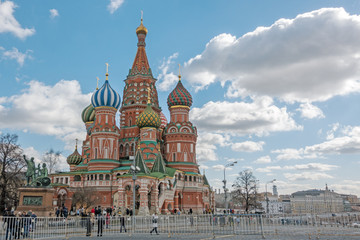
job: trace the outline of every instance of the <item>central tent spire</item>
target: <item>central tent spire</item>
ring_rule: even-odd
[[[142,74],[145,75],[152,75],[148,61],[145,49],[146,44],[145,41],[146,36],[148,32],[147,28],[143,25],[143,19],[141,16],[141,22],[139,26],[136,30],[137,38],[138,36],[138,41],[137,45],[138,47],[136,55],[134,62],[130,71],[130,75]]]

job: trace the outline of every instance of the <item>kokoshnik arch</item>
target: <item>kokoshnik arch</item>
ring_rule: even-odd
[[[211,189],[205,175],[200,174],[196,158],[197,129],[189,120],[189,113],[192,102],[192,97],[182,84],[180,73],[178,83],[172,92],[168,95],[167,103],[170,113],[170,121],[168,122],[159,105],[155,79],[150,68],[145,49],[145,39],[148,32],[141,18],[141,24],[136,30],[138,40],[136,57],[125,81],[122,102],[120,95],[109,85],[109,75],[107,70],[105,83],[92,94],[91,104],[84,109],[81,116],[86,128],[86,138],[82,144],[82,151],[79,155],[76,144],[75,151],[66,159],[70,167],[70,172],[51,174],[52,185],[55,189],[53,200],[54,207],[64,204],[69,208],[74,206],[71,198],[78,188],[90,188],[96,192],[97,204],[103,207],[114,207],[124,210],[133,206],[132,177],[129,170],[132,163],[141,170],[137,173],[136,188],[136,212],[141,215],[150,214],[154,212],[167,213],[175,209],[187,211],[191,208],[195,212],[202,212],[214,208],[214,194]],[[115,116],[119,108],[121,125],[117,126]]]

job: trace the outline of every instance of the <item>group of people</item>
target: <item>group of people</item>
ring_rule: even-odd
[[[3,228],[7,230],[6,231],[5,240],[27,238],[29,237],[29,233],[35,229],[36,227],[36,223],[37,217],[35,213],[30,210],[31,211],[25,212],[18,212],[15,216],[15,212],[11,210],[7,209],[6,209],[3,215],[4,219],[3,224],[4,224]]]

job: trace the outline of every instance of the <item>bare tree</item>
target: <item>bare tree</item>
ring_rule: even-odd
[[[72,205],[75,206],[83,206],[85,210],[86,209],[97,204],[98,202],[98,197],[96,193],[92,187],[78,187],[80,188],[76,188],[72,197]]]
[[[250,207],[256,207],[256,178],[250,170],[245,170],[241,172],[240,172],[233,186],[235,189],[232,193],[233,198],[241,203],[245,206],[245,210],[247,213],[250,209]]]
[[[44,154],[43,158],[43,162],[46,163],[47,167],[48,167],[49,171],[50,174],[55,172],[57,169],[57,167],[61,153],[60,151],[54,151],[52,148]]]
[[[0,136],[0,169],[1,173],[0,180],[0,212],[4,211],[5,207],[10,207],[18,204],[18,188],[22,185],[24,185],[24,172],[21,171],[25,168],[26,164],[22,156],[22,150],[18,144],[17,145],[18,136],[14,134],[4,134]]]

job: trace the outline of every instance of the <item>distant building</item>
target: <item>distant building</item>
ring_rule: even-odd
[[[345,208],[344,207],[344,201],[340,194],[330,191],[326,186],[326,190],[320,190],[314,189],[303,191],[299,191],[292,194],[290,198],[291,208],[291,212],[295,214],[302,213],[329,213],[344,212]]]

